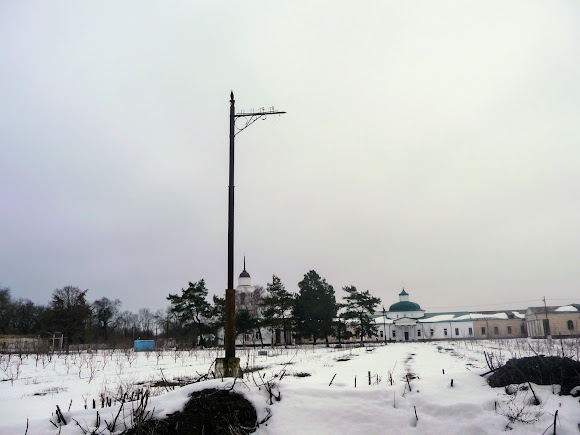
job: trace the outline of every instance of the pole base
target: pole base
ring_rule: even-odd
[[[223,358],[216,358],[215,365],[215,378],[226,378],[230,377],[239,378],[243,378],[243,373],[240,367],[240,358],[234,357],[227,357]]]

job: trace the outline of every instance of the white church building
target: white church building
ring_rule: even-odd
[[[261,317],[262,308],[258,305],[263,294],[257,294],[258,291],[256,287],[252,285],[252,280],[250,275],[246,269],[246,262],[244,256],[243,270],[240,274],[238,280],[238,285],[236,288],[236,314],[242,309],[246,309],[255,317]],[[272,332],[271,328],[262,327],[257,330],[243,334],[238,334],[235,342],[237,347],[245,345],[254,346],[264,345],[267,346],[292,344],[292,335],[290,330],[287,330],[285,335],[281,328],[275,328]],[[224,332],[221,328],[218,332],[218,343],[223,344],[224,336]]]
[[[409,294],[403,289],[399,296],[400,301],[391,305],[385,316],[392,321],[390,330],[391,334],[386,338],[396,341],[416,341],[422,338],[422,331],[419,323],[419,319],[424,317],[425,311],[416,303],[409,301]]]
[[[525,336],[524,332],[519,330],[524,320],[524,313],[510,310],[494,312],[451,312],[427,313],[416,303],[409,300],[409,294],[403,289],[399,295],[399,301],[391,305],[388,310],[374,314],[375,322],[378,332],[378,336],[365,338],[368,340],[403,341],[439,340],[454,339],[485,338],[509,338]]]
[[[474,314],[466,312],[426,313],[418,303],[410,301],[408,293],[403,289],[399,294],[399,301],[391,305],[388,311],[384,310],[383,313],[378,313],[374,316],[379,336],[373,338],[380,340],[396,341],[401,342],[408,341],[437,340],[455,338],[474,338]]]

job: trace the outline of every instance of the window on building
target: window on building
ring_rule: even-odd
[[[469,327],[468,330],[469,335],[471,336],[473,335],[473,331],[472,327]]]
[[[380,331],[380,337],[383,338],[383,331]]]
[[[499,328],[496,326],[494,326],[494,334],[497,335],[499,334]]]
[[[509,324],[507,327],[507,331],[508,335],[511,335],[512,333],[512,328]]]
[[[455,335],[458,336],[459,336],[459,328],[455,328]]]
[[[419,330],[421,329],[417,330],[417,336],[420,337],[421,335],[421,330]]]
[[[572,330],[574,329],[574,325],[572,320],[568,320],[567,324],[568,330]]]
[[[485,327],[481,327],[481,331],[482,335],[485,335],[486,333],[486,329]]]
[[[396,330],[393,330],[392,333],[392,337],[395,338],[396,338]]]
[[[430,329],[430,335],[433,336],[434,334],[434,329]]]
[[[447,336],[448,335],[447,328],[444,328],[444,336]]]

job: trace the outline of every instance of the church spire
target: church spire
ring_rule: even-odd
[[[243,271],[241,273],[239,277],[242,278],[250,278],[250,276],[246,269],[246,263],[245,254],[244,256],[243,267]]]

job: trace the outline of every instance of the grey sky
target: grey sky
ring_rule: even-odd
[[[104,296],[121,299],[126,309],[165,307],[167,294],[205,277],[210,292],[222,294],[227,282],[227,177],[229,92],[234,91],[238,110],[274,105],[288,114],[258,122],[236,138],[236,275],[245,252],[254,284],[266,284],[276,273],[292,292],[306,271],[314,268],[338,290],[350,283],[382,298],[385,306],[395,302],[403,280],[412,299],[428,309],[514,302],[519,307],[538,304],[545,294],[554,304],[580,298],[580,173],[580,103],[580,7],[576,1],[548,2],[391,2],[296,1],[292,2],[63,2],[0,2],[0,279],[15,295],[46,304],[53,289],[70,284],[89,289],[90,300]]]

